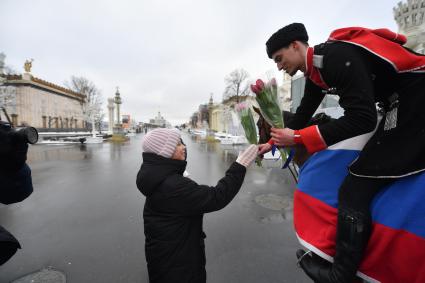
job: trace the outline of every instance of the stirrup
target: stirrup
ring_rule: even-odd
[[[301,268],[301,267],[300,263],[305,256],[312,253],[312,252],[313,251],[309,250],[305,252],[302,256],[298,258],[296,265],[300,268]]]

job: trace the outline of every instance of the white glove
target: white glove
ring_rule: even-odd
[[[251,165],[258,155],[258,146],[256,145],[251,145],[239,154],[237,159],[236,162],[246,167],[247,167],[250,165]]]

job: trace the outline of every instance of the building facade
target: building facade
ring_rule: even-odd
[[[215,104],[209,109],[210,113],[210,119],[209,126],[210,124],[210,129],[216,132],[223,132],[226,130],[225,129],[223,121],[223,113],[224,109],[222,104]]]
[[[80,129],[85,128],[85,124],[83,116],[83,109],[82,107],[85,102],[85,96],[81,94],[60,86],[32,76],[29,72],[22,75],[10,75],[0,74],[2,84],[0,87],[7,88],[8,93],[13,99],[13,103],[6,107],[7,112],[11,118],[14,126],[25,125],[30,125],[42,131],[44,129],[62,129],[66,130],[71,129]]]
[[[240,122],[238,115],[235,110],[235,105],[242,102],[246,103],[248,107],[252,109],[252,105],[253,106],[259,107],[255,100],[254,96],[247,95],[245,96],[237,96],[239,97],[234,96],[227,99],[222,102],[220,107],[221,121],[218,123],[221,123],[221,132],[223,132],[235,135],[244,135],[244,131]],[[257,113],[252,110],[252,113],[256,122],[258,118]]]
[[[292,78],[291,85],[291,103],[290,112],[295,112],[299,105],[300,105],[302,98],[304,95],[304,91],[305,87],[306,79],[304,75],[297,75]],[[319,106],[318,111],[319,112],[323,109],[330,108],[339,107],[339,97],[336,95],[326,95]]]
[[[197,128],[208,128],[209,126],[209,112],[208,105],[206,104],[202,104],[200,105],[199,105],[197,113],[198,116],[197,121]]]
[[[170,128],[171,126],[171,124],[163,117],[159,111],[158,112],[157,116],[153,119],[151,119],[150,118],[149,123],[146,123],[147,127],[153,127]]]
[[[424,20],[425,10],[425,1],[421,0],[408,0],[407,3],[399,2],[397,6],[393,8],[394,18],[398,26],[399,30],[398,32],[405,35],[407,38],[407,43],[404,45],[418,53],[425,54],[425,24]]]
[[[278,89],[279,102],[281,103],[281,106],[283,110],[290,111],[292,104],[291,95],[292,81],[292,77],[288,74],[285,72],[283,72],[283,77],[282,84]]]

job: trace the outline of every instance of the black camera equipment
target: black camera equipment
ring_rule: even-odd
[[[20,127],[14,128],[10,123],[2,121],[0,121],[0,128],[4,131],[8,133],[8,135],[11,135],[11,140],[16,141],[14,140],[19,140],[24,141],[27,143],[33,144],[37,143],[38,139],[38,131],[33,127]]]
[[[27,143],[33,144],[37,143],[38,139],[38,131],[33,127],[13,127],[7,114],[6,110],[3,107],[2,109],[9,122],[1,121],[0,119],[0,127],[3,131],[8,133],[8,135],[10,135],[11,140],[16,141],[23,141]]]

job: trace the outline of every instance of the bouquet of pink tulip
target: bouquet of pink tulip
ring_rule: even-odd
[[[235,109],[236,111],[239,115],[241,122],[242,125],[245,132],[245,135],[247,139],[250,144],[258,144],[257,134],[256,127],[253,116],[251,110],[246,103],[242,102],[240,103],[235,105]]]
[[[277,91],[277,85],[276,81],[273,77],[269,82],[265,83],[260,79],[257,80],[255,85],[251,85],[251,89],[256,95],[256,100],[260,108],[261,113],[264,118],[272,127],[277,128],[284,128],[283,116],[281,108],[279,106]],[[280,154],[281,152],[282,161],[286,161],[289,155],[289,151],[283,148],[279,148]],[[272,152],[274,153],[274,149]]]
[[[244,129],[245,135],[247,139],[250,144],[258,144],[258,142],[256,126],[251,110],[247,104],[243,102],[240,103],[235,105],[235,109],[236,111],[239,115],[243,129]],[[256,164],[261,167],[261,159],[257,157],[256,160]]]
[[[255,85],[251,85],[251,89],[256,95],[256,100],[259,105],[262,115],[267,122],[274,128],[284,128],[283,121],[282,110],[280,109],[278,100],[277,91],[277,84],[275,79],[273,78],[266,84],[260,79],[257,80]]]

